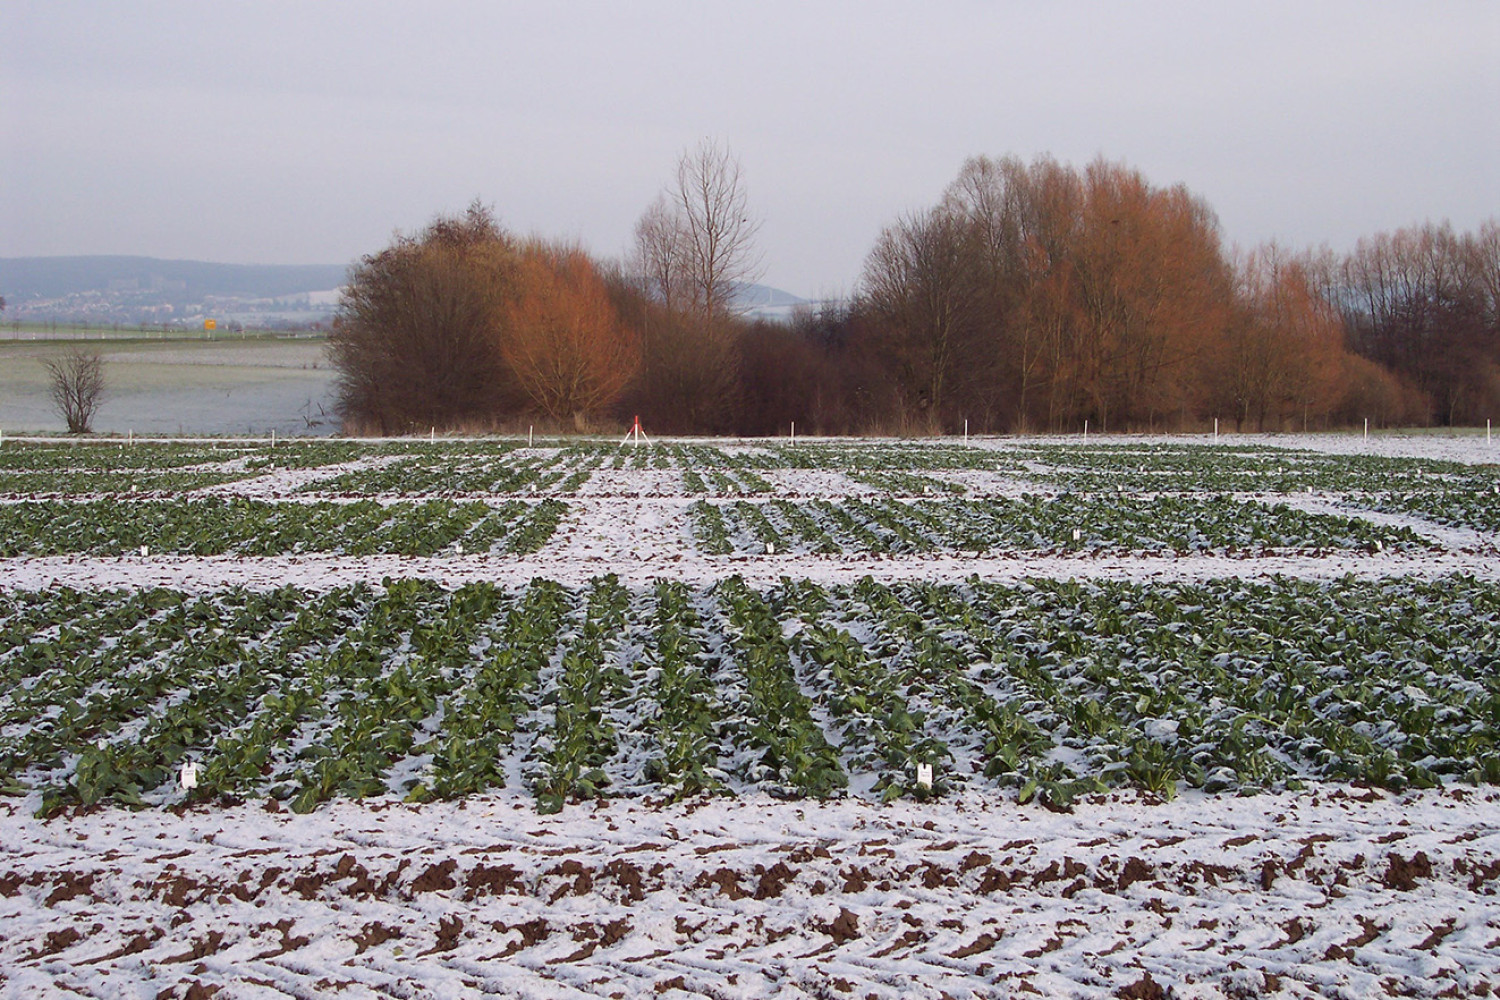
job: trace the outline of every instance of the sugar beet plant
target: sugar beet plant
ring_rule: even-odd
[[[826,797],[843,789],[849,784],[838,754],[812,716],[811,703],[799,684],[780,622],[762,596],[734,577],[717,585],[715,593],[728,643],[744,677],[746,735],[759,756],[747,773],[750,780],[764,784],[772,793],[796,796]]]
[[[567,508],[561,501],[549,499],[534,503],[514,499],[493,505],[477,501],[426,500],[383,504],[376,501],[282,503],[233,498],[204,497],[190,500],[108,501],[29,501],[0,505],[0,557],[81,554],[112,556],[135,553],[143,547],[150,553],[206,556],[228,554],[258,556],[319,552],[365,555],[379,553],[430,556],[458,546],[468,553],[500,552],[535,552],[547,543]]]
[[[623,697],[630,689],[629,677],[620,665],[619,643],[625,631],[630,595],[613,576],[596,580],[591,586],[582,622],[562,651],[548,691],[542,697],[543,704],[550,703],[551,722],[535,747],[541,766],[532,783],[541,813],[557,813],[570,798],[593,798],[603,794],[609,782],[603,766],[614,756],[618,743],[616,730],[606,710],[607,703]]]
[[[1302,511],[1288,506],[1219,496],[1197,497],[1161,496],[1142,498],[1067,495],[994,497],[983,499],[933,499],[909,502],[893,498],[795,502],[777,499],[759,503],[744,501],[717,504],[701,499],[689,511],[702,550],[711,554],[773,550],[796,552],[892,552],[1025,550],[1048,551],[1211,553],[1247,556],[1278,552],[1320,552],[1342,549],[1375,551],[1425,548],[1431,545],[1408,528],[1379,526],[1360,518]]]
[[[641,660],[644,684],[649,700],[643,723],[651,732],[654,749],[642,777],[660,787],[669,799],[725,791],[727,777],[720,768],[720,747],[725,729],[725,710],[712,672],[718,661],[707,648],[702,620],[692,603],[692,594],[683,583],[662,581],[654,587],[655,609],[651,619],[650,642]]]
[[[277,468],[307,468],[350,460],[365,452],[367,447],[349,442],[299,441],[278,446],[232,443],[210,446],[104,441],[63,445],[16,445],[8,442],[0,452],[0,495],[72,495],[179,492],[251,478]]]
[[[971,783],[999,785],[1058,809],[1086,792],[1125,784],[1168,798],[1183,786],[1243,793],[1315,782],[1362,781],[1397,788],[1462,781],[1500,784],[1500,584],[1459,576],[1431,580],[1158,584],[1038,581],[1020,585],[863,582],[839,588],[792,580],[762,592],[733,577],[705,591],[670,582],[633,592],[608,576],[578,590],[539,580],[515,593],[481,583],[452,590],[408,580],[308,594],[288,588],[264,593],[0,591],[0,792],[35,796],[38,810],[178,803],[174,771],[190,755],[204,765],[197,797],[222,801],[271,795],[304,810],[339,796],[459,797],[521,779],[549,811],[571,800],[609,794],[689,795],[761,789],[781,796],[924,796]],[[933,787],[916,784],[916,764],[935,766]]]
[[[1364,455],[1337,455],[1263,446],[1184,444],[1177,445],[1025,446],[1017,451],[1033,464],[1032,476],[1073,491],[1109,493],[1316,493],[1355,494],[1418,491],[1446,488],[1484,491],[1496,481],[1495,467],[1472,466],[1446,461]]]

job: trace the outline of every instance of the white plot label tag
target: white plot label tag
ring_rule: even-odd
[[[190,760],[183,764],[179,775],[180,785],[184,791],[189,791],[198,787],[199,765],[195,762]]]
[[[917,781],[920,786],[931,789],[933,783],[933,766],[928,763],[919,763],[917,766]]]

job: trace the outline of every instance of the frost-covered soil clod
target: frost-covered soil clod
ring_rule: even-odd
[[[1188,795],[1165,807],[1127,795],[1084,801],[1068,816],[975,792],[934,805],[701,800],[665,806],[627,800],[538,817],[525,794],[494,793],[456,804],[336,803],[305,817],[248,806],[148,813],[104,812],[40,822],[21,800],[0,805],[0,989],[8,996],[182,996],[193,983],[229,996],[808,997],[1119,996],[1148,979],[1175,997],[1330,996],[1483,996],[1500,986],[1500,793],[1459,788],[1396,796],[1365,788],[1243,798]]]

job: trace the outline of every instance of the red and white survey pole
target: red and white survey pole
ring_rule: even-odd
[[[643,441],[649,445],[651,443],[642,430],[639,416],[634,417],[634,423],[632,428],[627,434],[622,444],[627,443],[634,445],[638,445]]]

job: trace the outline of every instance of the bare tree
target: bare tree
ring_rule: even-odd
[[[66,421],[69,433],[79,434],[90,433],[92,420],[102,398],[105,386],[102,358],[96,353],[76,348],[61,356],[45,359],[43,363],[49,373],[51,394],[56,408]]]
[[[975,307],[971,246],[962,218],[942,206],[901,219],[883,231],[866,261],[861,281],[864,302],[879,323],[881,349],[902,389],[907,415],[923,432],[941,432],[949,385],[960,375],[960,366],[974,362],[965,345]]]
[[[664,193],[659,195],[635,225],[635,247],[633,265],[646,292],[660,302],[670,311],[677,309],[687,297],[685,290],[686,272],[685,262],[686,242],[679,215]]]
[[[737,385],[737,341],[744,327],[733,314],[736,288],[759,278],[761,260],[753,242],[760,224],[750,215],[741,166],[730,150],[714,140],[705,140],[679,158],[675,182],[662,192],[637,222],[632,266],[645,301],[638,310],[643,366],[629,399],[632,409],[661,430],[727,430],[731,424]]]
[[[727,146],[706,138],[694,150],[683,153],[678,162],[675,185],[658,197],[636,225],[635,263],[648,290],[671,309],[688,309],[704,317],[716,317],[731,312],[735,287],[758,279],[762,262],[754,242],[760,223],[751,217],[740,163]]]
[[[707,139],[679,159],[675,199],[686,239],[688,280],[694,304],[710,317],[728,310],[736,285],[753,282],[761,273],[761,258],[753,243],[760,224],[751,218],[740,163],[728,147]]]

